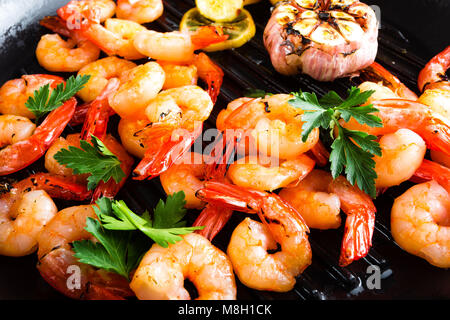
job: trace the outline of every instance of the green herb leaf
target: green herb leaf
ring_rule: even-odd
[[[90,75],[76,76],[78,77],[71,76],[66,82],[66,84],[62,83],[58,84],[55,89],[53,89],[50,95],[50,84],[44,85],[34,92],[33,96],[29,97],[25,104],[28,109],[39,119],[47,113],[57,108],[76,94],[80,90],[81,90],[90,79]]]
[[[92,135],[92,145],[88,142],[84,140],[79,141],[81,149],[71,146],[67,149],[62,149],[54,155],[54,158],[61,164],[73,170],[74,174],[91,174],[88,178],[88,189],[93,190],[102,181],[106,183],[112,178],[118,183],[126,176],[122,169],[120,160],[96,137]]]
[[[112,211],[106,212],[107,205],[101,204],[104,209],[100,209],[100,213],[99,218],[105,229],[114,230],[139,230],[157,243],[163,247],[167,247],[169,243],[175,243],[183,239],[179,236],[203,229],[203,227],[184,227],[186,222],[182,221],[186,213],[184,195],[184,191],[168,196],[165,204],[161,199],[154,211],[153,219],[152,221],[148,212],[140,216],[136,214],[122,201],[113,201],[111,204]]]
[[[123,276],[129,280],[129,275],[132,270],[136,268],[141,258],[151,245],[142,241],[133,241],[133,234],[129,232],[118,232],[106,230],[102,227],[99,221],[91,218],[87,218],[85,230],[92,234],[99,242],[95,243],[89,240],[73,241],[73,249],[75,253],[75,257],[81,262],[116,273]]]
[[[375,181],[376,177],[374,155],[381,156],[381,149],[376,137],[363,132],[345,129],[339,122],[341,118],[346,122],[353,118],[360,123],[373,127],[382,127],[381,119],[371,113],[379,111],[371,105],[362,106],[373,93],[374,91],[360,92],[360,88],[352,87],[348,92],[348,98],[344,100],[335,92],[331,91],[320,99],[313,93],[298,92],[294,94],[294,98],[288,102],[292,105],[305,111],[302,117],[303,122],[302,140],[306,141],[312,130],[316,128],[329,131],[333,141],[331,145],[332,151],[330,155],[331,171],[334,178],[340,175],[344,169],[348,181],[354,185],[356,184],[372,197],[376,197]],[[337,126],[339,135],[335,138],[333,134]]]

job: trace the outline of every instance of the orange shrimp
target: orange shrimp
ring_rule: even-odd
[[[43,229],[38,238],[38,262],[37,267],[42,277],[54,288],[65,295],[73,299],[102,300],[123,299],[133,294],[126,279],[116,274],[81,263],[74,256],[71,243],[78,240],[93,239],[92,235],[85,230],[87,217],[97,219],[96,215],[91,205],[82,205],[84,206],[70,207],[60,211],[56,215]],[[68,285],[68,281],[71,274],[69,267],[78,267],[80,271],[80,287],[71,289]]]
[[[383,126],[375,128],[360,124],[352,118],[347,122],[341,124],[348,129],[363,131],[377,136],[392,133],[402,128],[411,130],[420,135],[427,145],[428,149],[440,151],[450,156],[450,125],[448,120],[433,112],[427,106],[415,101],[399,99],[383,99],[385,100],[374,101],[373,106],[379,110],[376,114],[382,120]]]
[[[230,184],[214,182],[207,182],[204,188],[197,192],[198,196],[203,200],[239,211],[251,213],[257,213],[263,225],[259,226],[257,222],[247,219],[240,224],[233,233],[227,252],[233,265],[234,270],[241,282],[250,287],[260,290],[267,290],[283,292],[291,290],[295,283],[295,277],[302,273],[311,263],[312,254],[307,234],[309,230],[299,212],[276,194],[238,187]],[[266,250],[276,248],[275,242],[281,244],[281,251],[270,255]],[[259,270],[254,270],[256,265]]]
[[[370,81],[382,81],[384,86],[385,86],[392,90],[394,94],[401,98],[409,100],[416,100],[418,99],[417,95],[402,83],[397,77],[393,75],[378,63],[373,62],[370,66],[360,71],[362,78],[366,79]]]
[[[70,120],[75,111],[76,105],[76,98],[71,98],[61,106],[51,112],[42,123],[34,132],[33,135],[28,138],[10,145],[0,151],[0,176],[10,174],[20,170],[33,163],[46,153],[46,151],[60,135]]]
[[[417,83],[420,91],[423,92],[428,89],[435,88],[443,86],[449,87],[449,81],[446,75],[446,71],[450,66],[450,45],[440,53],[430,60],[427,64],[421,71],[419,75]]]
[[[59,84],[64,82],[64,79],[58,76],[43,74],[35,74],[31,75],[23,75],[22,78],[10,80],[3,84],[0,90],[0,113],[5,114],[21,116],[31,119],[35,119],[35,115],[24,105],[30,96],[33,96],[34,92],[43,86],[49,84],[51,89],[54,89]]]
[[[119,142],[118,142],[111,136],[106,134],[108,121],[111,114],[111,109],[109,105],[109,96],[116,91],[120,83],[117,78],[112,78],[99,96],[95,100],[91,102],[86,117],[81,134],[81,139],[88,141],[91,141],[91,136],[93,135],[103,141],[108,149],[117,156],[121,163],[121,167],[125,174],[125,176],[118,184],[112,179],[105,183],[106,182],[101,181],[94,192],[92,200],[93,204],[98,199],[102,197],[108,197],[113,198],[124,184],[131,171],[134,160],[128,154]]]

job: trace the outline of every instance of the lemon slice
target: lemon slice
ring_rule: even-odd
[[[197,8],[193,8],[187,12],[183,17],[180,24],[180,31],[189,31],[191,32],[202,26],[206,26],[210,25],[223,27],[223,33],[229,36],[227,40],[219,43],[213,44],[203,49],[203,50],[211,52],[224,50],[232,48],[236,48],[241,46],[250,40],[255,34],[256,30],[254,22],[251,15],[247,10],[243,9],[237,18],[231,22],[219,23],[221,22],[215,22],[201,15]]]
[[[238,17],[240,11],[243,7],[244,0],[195,0],[196,6],[201,14],[207,18],[214,21],[219,22],[228,22],[232,21]]]

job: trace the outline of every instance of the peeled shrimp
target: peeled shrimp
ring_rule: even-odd
[[[42,67],[49,71],[56,72],[76,72],[86,65],[98,59],[100,51],[94,44],[86,40],[77,42],[78,41],[72,39],[64,40],[57,34],[48,34],[41,37],[41,38],[36,49],[36,56],[39,63]]]
[[[69,207],[59,212],[47,225],[40,234],[38,240],[39,247],[38,254],[39,261],[37,267],[43,278],[54,288],[68,297],[76,299],[94,299],[98,300],[113,299],[122,299],[128,296],[133,296],[126,279],[116,274],[81,263],[75,258],[71,245],[72,241],[87,239],[95,240],[92,235],[85,230],[86,224],[86,219],[89,217],[95,219],[97,218],[92,206],[83,206]],[[71,289],[67,285],[68,279],[72,274],[68,268],[76,266],[80,268],[80,287]]]
[[[257,222],[247,218],[234,230],[228,246],[227,253],[233,265],[233,269],[241,282],[247,286],[259,290],[266,290],[284,292],[291,290],[296,282],[295,277],[302,273],[311,263],[312,254],[307,234],[309,230],[299,213],[285,201],[276,194],[247,189],[224,183],[208,182],[203,189],[198,191],[198,195],[201,199],[240,211],[257,213],[263,224]],[[267,250],[276,249],[277,242],[281,247],[281,251],[271,254]]]
[[[52,174],[67,178],[72,178],[74,177],[77,182],[82,183],[86,183],[87,175],[75,175],[72,169],[65,166],[59,163],[54,157],[54,155],[63,149],[68,149],[69,146],[80,148],[80,134],[71,134],[64,138],[60,137],[59,139],[54,142],[45,155],[45,160],[44,165],[47,171]]]
[[[443,268],[450,268],[450,197],[449,192],[435,181],[433,180],[421,184],[415,185],[395,200],[391,213],[391,232],[396,242],[405,250],[410,253],[425,259],[432,265]]]
[[[144,157],[147,147],[147,137],[146,133],[150,130],[152,124],[147,120],[133,120],[122,118],[119,123],[118,128],[118,132],[121,139],[121,142],[126,151],[133,155],[141,159]]]
[[[232,266],[227,256],[213,245],[204,237],[194,233],[183,235],[183,240],[164,248],[156,244],[146,253],[136,271],[130,284],[131,288],[139,299],[146,300],[175,300],[190,299],[190,295],[184,287],[184,280],[189,279],[196,287],[199,300],[236,300],[236,286]]]
[[[309,135],[307,141],[303,142],[301,137],[303,121],[301,120],[304,110],[294,107],[287,102],[293,97],[285,94],[278,94],[261,99],[251,99],[237,108],[235,103],[231,104],[233,111],[225,109],[219,114],[217,128],[223,131],[227,129],[232,129],[237,130],[241,129],[246,131],[245,136],[237,146],[248,154],[257,151],[261,154],[276,157],[280,159],[293,159],[311,149],[318,141],[319,137],[319,133],[318,129],[314,129]],[[229,116],[220,115],[224,113]]]
[[[153,21],[157,19],[162,15],[163,11],[163,4],[162,0],[117,0],[116,16],[121,19],[131,20],[136,22],[140,24],[148,23]]]
[[[201,27],[194,33],[187,33],[177,31],[162,33],[151,30],[145,30],[137,33],[134,39],[134,45],[138,51],[144,55],[156,60],[179,63],[188,63],[194,60],[194,51],[206,47],[211,44],[221,42],[226,40],[227,36],[224,36],[222,30],[215,27]]]
[[[35,74],[33,75],[24,75],[20,78],[7,81],[0,89],[0,113],[21,116],[25,117],[29,119],[34,119],[35,115],[25,106],[25,104],[29,97],[33,95],[34,91],[47,84],[50,84],[50,89],[55,88],[58,84],[63,82],[63,78],[56,76],[41,74]]]
[[[335,226],[340,222],[337,210],[337,205],[339,205],[343,212],[347,215],[344,235],[341,246],[340,265],[345,266],[356,260],[366,256],[371,246],[375,220],[376,208],[371,198],[357,187],[350,184],[346,178],[342,176],[333,179],[330,173],[322,170],[313,170],[297,187],[282,190],[280,196],[284,198],[300,212],[305,213],[305,219],[307,224],[320,228]],[[334,195],[338,197],[339,201],[338,204]],[[317,192],[324,192],[327,194],[322,194]],[[326,208],[318,209],[323,206]]]
[[[91,77],[86,85],[76,94],[86,102],[93,101],[103,90],[107,84],[109,79],[114,78],[119,78],[122,73],[128,70],[135,68],[137,66],[133,62],[115,57],[107,57],[91,63],[82,68],[78,73],[78,75],[90,75]]]
[[[134,171],[136,179],[140,180],[157,176],[164,172],[186,153],[199,135],[201,134],[203,123],[209,116],[213,107],[213,103],[208,93],[199,87],[195,86],[183,86],[185,87],[174,88],[163,91],[158,94],[156,98],[152,100],[145,110],[148,120],[153,123],[151,128],[146,132],[147,138],[147,148],[143,159]]]
[[[384,135],[379,141],[382,152],[382,157],[374,156],[375,164],[375,169],[377,176],[375,182],[376,188],[385,188],[395,186],[411,178],[416,170],[420,167],[426,152],[426,145],[424,141],[419,135],[408,129],[400,129],[393,133]]]
[[[419,89],[423,92],[418,101],[430,107],[435,112],[450,120],[450,82],[446,76],[446,72],[450,65],[450,45],[448,47],[431,59],[420,73],[419,75],[418,82]],[[431,158],[436,161],[450,168],[450,156],[440,151],[432,150],[431,153]]]
[[[121,80],[121,84],[117,91],[109,97],[109,103],[112,109],[123,118],[138,119],[145,119],[146,109],[151,102],[155,99],[156,100],[159,92],[162,88],[165,81],[165,73],[158,63],[154,62],[147,62],[146,64],[137,66],[135,68],[122,72],[119,78]]]
[[[36,127],[34,123],[27,118],[19,116],[9,115],[0,115],[0,148],[12,144],[30,137],[33,133]]]
[[[329,186],[332,180],[332,176],[327,172],[319,170],[314,170],[296,186],[292,188],[285,188],[280,191],[279,195],[300,212],[309,228],[320,229],[333,229],[338,228],[341,224],[340,210],[341,204],[339,196],[329,191]]]
[[[37,249],[38,236],[43,229],[56,214],[57,210],[52,198],[81,201],[87,199],[90,195],[86,187],[50,174],[38,173],[13,184],[9,190],[0,196],[0,255],[17,256],[22,256],[27,255],[33,252]]]
[[[272,159],[268,158],[264,160],[265,156],[248,156],[230,165],[226,176],[235,184],[239,186],[253,188],[262,191],[270,191],[289,186],[294,186],[311,172],[315,164],[314,160],[303,154],[294,159],[286,160]],[[272,160],[280,163],[273,164]]]
[[[18,257],[27,255],[33,253],[37,248],[37,238],[44,227],[57,213],[57,208],[50,196],[44,190],[38,190],[27,192],[24,190],[18,190],[19,192],[13,196],[9,195],[0,197],[0,203],[1,207],[0,214],[0,255],[14,256]]]
[[[171,167],[160,175],[161,184],[167,194],[172,194],[176,192],[183,191],[185,194],[186,208],[202,209],[206,204],[195,196],[196,192],[203,187],[206,179],[208,166],[203,159],[203,155],[188,152],[182,157],[188,161],[180,161],[183,163],[176,164]],[[196,157],[198,161],[194,161]]]

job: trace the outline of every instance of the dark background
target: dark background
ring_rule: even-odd
[[[381,9],[381,22],[385,21],[397,28],[404,34],[406,40],[410,42],[419,54],[427,61],[437,53],[443,50],[446,46],[450,45],[450,0],[367,0],[366,3],[372,5],[378,5]]]

